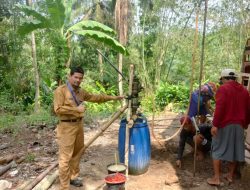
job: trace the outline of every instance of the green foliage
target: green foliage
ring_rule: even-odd
[[[37,29],[42,29],[47,28],[48,25],[50,25],[49,20],[41,14],[34,10],[30,7],[25,5],[17,5],[17,7],[21,10],[26,13],[27,16],[33,16],[32,20],[31,18],[28,19],[19,27],[18,31],[21,35],[25,35]]]
[[[49,112],[51,103],[53,99],[53,91],[60,82],[64,82],[67,76],[66,64],[71,52],[72,64],[82,66],[88,73],[86,80],[85,88],[94,93],[100,93],[116,94],[117,73],[103,59],[103,76],[100,75],[97,48],[100,49],[117,67],[117,51],[124,53],[124,49],[117,44],[115,40],[113,12],[115,1],[85,1],[73,0],[69,1],[57,0],[45,0],[33,2],[33,8],[24,5],[25,1],[18,0],[12,1],[4,0],[1,5],[0,16],[0,98],[1,128],[8,126],[15,126],[9,130],[14,132],[21,124],[26,122],[30,124],[42,122],[50,122],[49,116],[35,120],[35,116],[23,116],[31,111],[34,103],[35,91],[34,74],[31,57],[30,39],[28,35],[21,37],[16,33],[19,26],[21,33],[26,34],[35,30],[38,66],[40,78],[41,106]],[[188,96],[185,87],[176,84],[184,83],[188,84],[190,78],[194,39],[195,15],[194,11],[188,21],[188,17],[196,5],[194,1],[174,1],[146,0],[132,3],[129,11],[131,15],[129,22],[128,47],[130,55],[123,57],[123,74],[128,77],[128,70],[130,63],[135,64],[136,72],[146,92],[142,96],[142,106],[145,112],[152,112],[153,98],[155,98],[157,109],[159,111],[173,101],[175,109],[182,109],[187,106]],[[246,40],[250,33],[247,20],[249,20],[248,1],[223,0],[219,3],[217,2],[211,3],[208,15],[209,21],[205,43],[205,57],[202,81],[217,81],[221,69],[228,67],[240,70],[242,55]],[[114,111],[119,103],[93,104],[89,102],[87,116],[110,113]],[[199,20],[198,42],[194,79],[194,83],[198,83],[203,20]],[[90,20],[82,21],[82,15],[86,15],[99,22]],[[72,31],[70,49],[67,43],[69,31]],[[154,91],[154,85],[161,84],[158,89]],[[13,6],[19,1],[18,9]],[[200,15],[204,14],[203,7],[200,11]],[[105,45],[111,45],[111,49],[106,48]],[[10,114],[16,115],[10,118]]]
[[[34,154],[30,152],[27,154],[26,153],[25,160],[28,162],[33,162],[34,161],[36,157],[35,154]]]
[[[25,124],[29,126],[34,125],[44,125],[46,124],[47,126],[51,125],[55,125],[57,121],[57,118],[56,117],[51,115],[50,112],[49,108],[41,110],[39,113],[33,113],[29,115],[24,116],[25,120]]]
[[[185,109],[188,105],[189,97],[189,88],[183,85],[175,85],[166,83],[162,83],[158,89],[157,90],[155,99],[157,107],[161,110],[163,110],[169,103],[173,103],[174,105],[174,110],[181,110]]]
[[[155,95],[153,94],[150,94],[142,96],[141,102],[142,112],[145,114],[152,113],[153,111],[153,101],[155,97]],[[157,111],[156,109],[155,111]]]
[[[185,85],[181,84],[177,84],[161,83],[157,89],[156,90],[154,94],[150,94],[144,95],[142,97],[141,106],[144,114],[145,113],[152,113],[153,111],[153,101],[155,101],[155,112],[160,112],[164,110],[164,108],[170,104],[172,104],[171,107],[173,107],[173,111],[179,112],[181,111],[185,111],[187,108],[189,100],[189,87]]]
[[[118,41],[113,38],[102,32],[89,30],[84,30],[82,31],[75,31],[74,33],[85,36],[89,37],[99,42],[101,42],[109,46],[115,50],[123,54],[127,54],[126,48],[121,45]]]
[[[51,20],[51,25],[49,27],[57,29],[61,29],[63,27],[65,20],[66,15],[65,14],[65,8],[62,0],[46,0],[46,4],[49,16],[50,22]]]
[[[83,30],[90,30],[102,32],[107,34],[111,34],[111,35],[115,34],[115,31],[111,28],[101,23],[95,21],[89,20],[86,20],[79,22],[69,28],[68,31],[72,31],[73,32]]]
[[[74,25],[67,30],[70,31],[76,34],[84,36],[89,37],[97,41],[97,42],[101,42],[109,46],[113,49],[123,54],[128,54],[128,53],[125,47],[124,47],[116,40],[110,36],[109,35],[114,33],[113,29],[112,29],[107,26],[102,24],[95,21],[87,20],[89,21],[82,21]]]
[[[16,116],[8,114],[2,114],[4,113],[0,114],[0,133],[9,133],[14,135],[14,136],[18,133],[19,129],[19,121],[22,119],[18,116]]]
[[[90,118],[94,116],[97,117],[102,117],[110,115],[112,113],[117,110],[118,105],[119,107],[119,102],[115,101],[108,101],[110,102],[100,103],[101,104],[96,103],[86,102],[87,111],[85,113],[87,118]],[[93,94],[100,94],[117,95],[117,88],[114,86],[104,87],[100,82],[91,80],[87,75],[83,87],[83,89]]]
[[[42,7],[41,13],[34,9],[28,6],[24,5],[15,5],[27,16],[29,16],[22,24],[19,28],[19,33],[23,35],[25,35],[35,30],[40,29],[45,29],[43,28],[61,30],[64,24],[65,14],[65,9],[63,4],[61,0],[46,0],[46,2]],[[45,15],[47,16],[44,16],[44,10],[45,11]]]
[[[6,91],[1,91],[0,94],[0,105],[1,105],[0,109],[0,113],[3,112],[1,113],[5,112],[9,112],[13,114],[17,114],[21,112],[22,110],[23,112],[24,106],[23,102],[19,101],[13,101],[12,98],[11,93],[5,90]]]

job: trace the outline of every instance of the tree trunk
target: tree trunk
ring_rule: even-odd
[[[119,37],[119,41],[122,45],[126,45],[127,41],[128,23],[128,0],[123,0],[121,3],[121,0],[117,0],[116,2],[115,11],[115,20],[116,30],[118,31]],[[119,73],[118,75],[118,80],[119,94],[122,95],[123,95],[123,84],[122,77]],[[118,68],[121,73],[122,73],[123,67],[123,56],[122,54],[118,54]]]
[[[35,82],[35,101],[34,112],[39,112],[40,108],[40,80],[38,68],[36,53],[36,48],[35,35],[33,31],[31,34],[31,42],[32,46],[31,44],[32,52],[32,61],[34,70]],[[26,0],[26,4],[29,6],[32,6],[32,0]]]
[[[152,86],[154,85],[151,85],[149,76],[147,66],[146,68],[145,55],[145,51],[144,40],[145,30],[146,14],[147,11],[145,11],[143,18],[142,32],[141,41],[141,49],[142,47],[141,52],[142,61],[143,75],[144,79],[142,80],[142,84],[144,84],[145,90],[154,88]]]
[[[101,23],[104,23],[104,14],[102,10],[99,2],[97,0],[96,4],[95,19],[97,21]],[[101,82],[103,82],[103,77],[104,73],[102,72],[104,72],[103,67],[103,58],[101,54],[101,53],[98,52],[98,60],[99,64],[100,78]],[[100,48],[98,51],[102,52],[101,51]]]
[[[34,32],[31,33],[32,47],[32,61],[34,69],[35,79],[35,103],[34,110],[36,113],[39,112],[40,108],[40,80],[38,68],[36,53],[36,47],[35,36]]]

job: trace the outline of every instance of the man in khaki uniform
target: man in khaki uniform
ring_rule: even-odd
[[[54,95],[54,110],[59,119],[59,123],[56,130],[57,132],[57,140],[59,147],[59,168],[60,190],[68,190],[70,184],[76,186],[82,186],[82,180],[78,179],[79,171],[79,166],[83,148],[84,144],[83,120],[83,116],[85,109],[83,102],[85,101],[98,103],[113,100],[120,100],[124,98],[123,96],[96,95],[90,94],[79,87],[83,79],[84,73],[83,69],[80,67],[72,68],[68,79],[67,84],[60,86],[55,90]]]

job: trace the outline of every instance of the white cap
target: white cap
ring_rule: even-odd
[[[237,77],[237,74],[235,70],[233,69],[224,69],[223,71],[222,69],[221,76],[222,77]]]

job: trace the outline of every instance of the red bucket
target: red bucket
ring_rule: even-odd
[[[105,181],[107,185],[108,189],[109,190],[124,190],[125,188],[126,176],[124,174],[118,173],[112,173],[114,174],[109,174],[106,178],[105,176]]]

